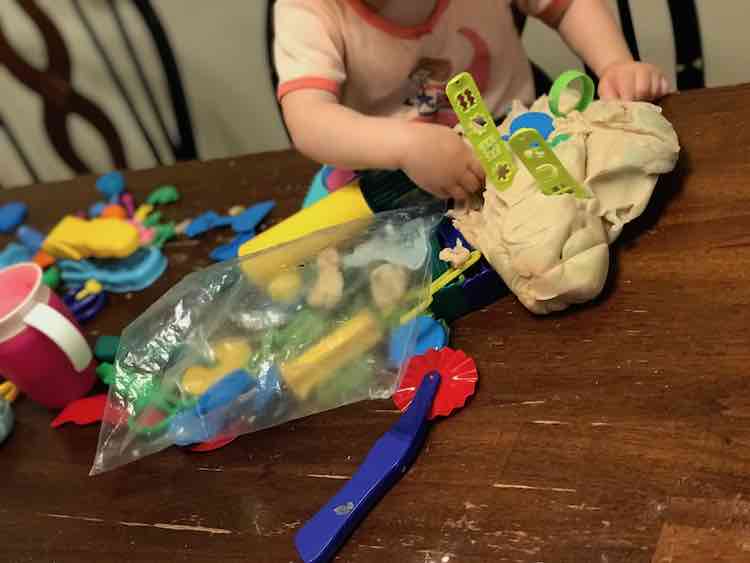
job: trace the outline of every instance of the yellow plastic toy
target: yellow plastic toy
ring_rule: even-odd
[[[19,395],[19,389],[11,381],[5,381],[0,384],[0,395],[5,401],[9,403],[13,403]]]
[[[363,309],[316,344],[312,346],[298,357],[281,365],[279,369],[284,381],[299,399],[303,400],[307,398],[312,390],[334,374],[339,369],[374,347],[384,336],[382,325],[370,310]]]
[[[302,277],[298,271],[291,269],[281,272],[272,279],[267,288],[270,296],[273,300],[285,303],[293,303],[299,296],[303,288],[303,282]]]
[[[427,298],[413,309],[401,317],[400,323],[405,324],[418,316],[428,309],[432,303],[434,295],[439,291],[457,278],[481,259],[482,255],[479,251],[475,250],[470,253],[469,257],[461,267],[449,269],[431,283]]]
[[[366,216],[361,208],[351,210],[350,214],[340,213],[353,218],[344,223],[328,215],[320,215],[322,227],[329,227],[322,230],[312,228],[312,216],[308,215],[298,231],[293,228],[299,219],[299,213],[276,226],[284,226],[284,239],[288,236],[294,237],[282,242],[296,240],[295,244],[284,245],[276,242],[280,235],[265,239],[261,251],[251,250],[252,254],[240,264],[243,271],[250,281],[261,287],[267,287],[280,273],[291,270],[326,248],[333,247],[350,240],[369,226],[374,215],[368,209]],[[305,210],[312,209],[338,193],[334,192],[316,205]],[[270,247],[279,244],[283,246],[266,251]],[[303,231],[301,239],[291,232],[299,233]],[[291,227],[285,226],[288,220]]]
[[[328,228],[359,219],[371,217],[373,214],[357,184],[350,184],[339,189],[311,206],[300,211],[248,241],[239,249],[239,256],[244,256],[301,238],[316,231]]]
[[[297,264],[327,248],[350,238],[366,228],[374,214],[368,205],[357,182],[343,187],[324,198],[313,205],[298,212],[245,243],[239,250],[239,257],[254,255],[251,259],[245,261],[242,265],[243,270],[250,280],[259,285],[265,286],[282,271]],[[302,238],[306,239],[288,247],[285,252],[261,252],[277,246]],[[306,236],[318,232],[316,236]]]
[[[83,288],[75,295],[75,299],[80,301],[91,295],[97,295],[103,291],[103,287],[99,281],[95,279],[91,279],[86,281]]]
[[[252,351],[246,341],[239,339],[225,339],[212,346],[216,362],[211,366],[204,366],[198,365],[187,368],[182,377],[182,386],[185,391],[196,396],[201,395],[207,391],[212,385],[232,371],[243,368],[249,359]]]
[[[73,216],[67,216],[59,222],[55,228],[50,232],[43,245],[43,250],[52,256],[63,259],[81,260],[89,257],[106,258],[125,258],[134,253],[139,247],[139,234],[136,227],[125,221],[110,218],[96,219],[89,221]]]
[[[154,206],[149,204],[143,204],[138,207],[134,214],[134,219],[140,223],[144,222],[152,212],[154,210]]]

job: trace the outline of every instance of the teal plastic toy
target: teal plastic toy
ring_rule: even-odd
[[[116,336],[100,336],[97,340],[95,346],[94,354],[97,359],[103,362],[113,363],[115,359],[119,344],[120,337]]]
[[[12,431],[14,424],[14,418],[12,408],[11,406],[4,398],[0,397],[0,444],[4,441]]]

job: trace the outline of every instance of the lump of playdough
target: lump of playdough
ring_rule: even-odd
[[[386,263],[379,266],[372,271],[370,275],[371,292],[374,302],[380,310],[386,313],[392,310],[394,306],[398,304],[404,296],[406,292],[408,284],[408,272],[404,267],[394,264],[390,264]]]
[[[466,263],[470,256],[470,251],[464,247],[460,239],[457,239],[455,248],[443,248],[439,254],[439,260],[452,264],[451,265],[454,269],[458,269],[462,267],[464,263]]]
[[[340,267],[340,257],[338,251],[334,248],[329,248],[322,251],[317,258],[318,276],[314,285],[307,297],[307,302],[311,307],[327,309],[328,310],[335,308],[341,300],[343,293],[343,277]]]
[[[523,304],[533,313],[546,314],[591,300],[601,292],[608,274],[609,246],[620,234],[624,225],[639,216],[648,204],[659,175],[673,170],[678,157],[679,146],[676,134],[657,106],[640,102],[596,101],[582,113],[574,112],[565,117],[555,119],[555,131],[549,136],[552,142],[557,135],[569,135],[568,139],[557,144],[553,150],[574,178],[583,184],[592,196],[588,199],[578,199],[571,195],[546,196],[538,190],[534,180],[520,161],[516,159],[518,170],[512,186],[502,193],[488,183],[482,202],[453,211],[454,224],[474,247],[480,250]],[[506,134],[513,119],[528,110],[516,102],[512,112],[499,129]],[[549,113],[547,100],[544,96],[530,110]]]

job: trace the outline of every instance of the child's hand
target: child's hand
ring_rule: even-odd
[[[407,147],[400,166],[412,180],[423,189],[442,199],[466,200],[469,194],[479,191],[484,184],[484,172],[480,163],[470,148],[453,129],[440,125],[407,123]]]
[[[599,95],[602,100],[617,99],[625,101],[652,101],[669,93],[670,89],[667,79],[659,68],[651,64],[632,61],[613,64],[606,68],[602,75],[599,86]]]

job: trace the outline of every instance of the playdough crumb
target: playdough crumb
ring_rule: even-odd
[[[470,251],[464,247],[461,240],[457,239],[456,244],[454,248],[444,248],[439,255],[439,259],[450,264],[454,269],[458,269],[462,267],[470,257]]]
[[[307,298],[307,303],[313,307],[326,309],[330,310],[337,306],[341,299],[343,294],[343,276],[340,269],[340,257],[337,250],[333,248],[329,248],[322,251],[317,257],[318,273],[317,279]]]
[[[370,275],[371,290],[373,299],[380,310],[384,312],[390,311],[403,297],[406,292],[408,283],[408,275],[406,269],[400,266],[393,264],[383,264],[372,271]]]

